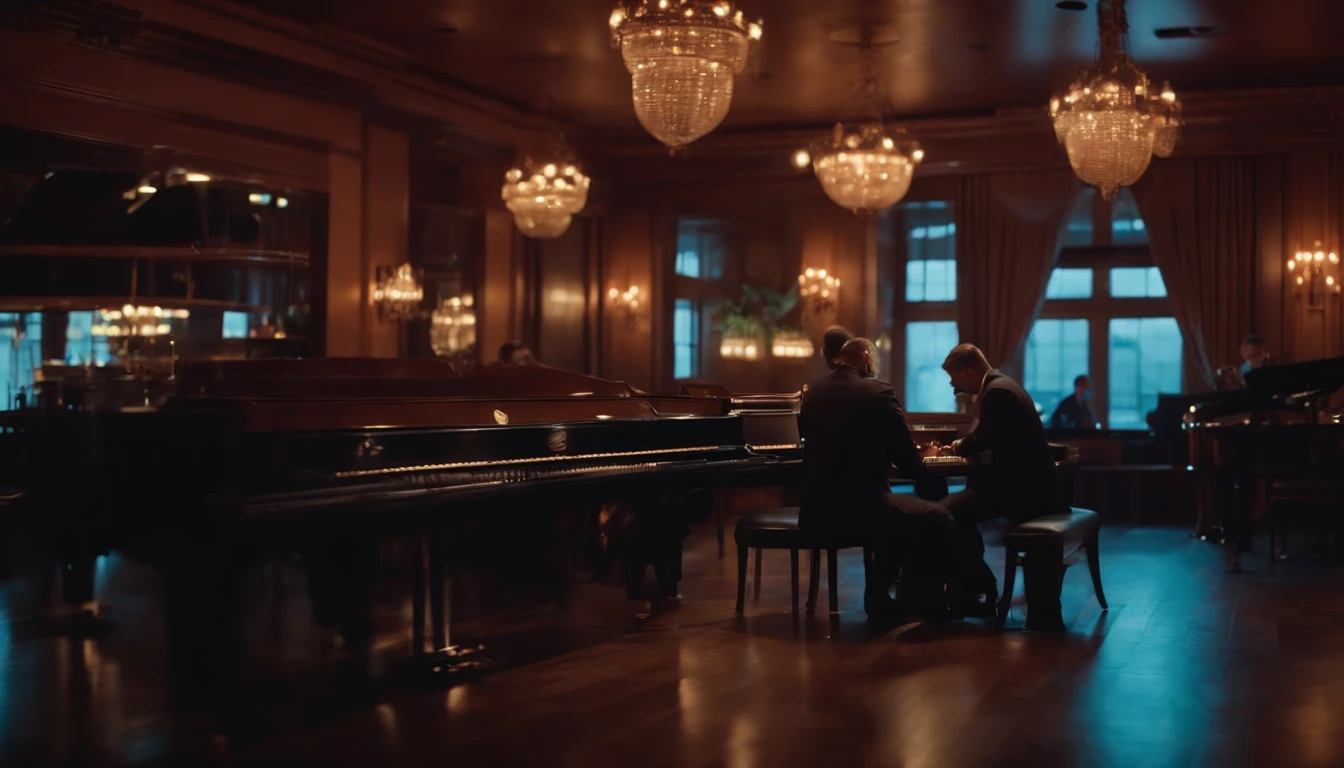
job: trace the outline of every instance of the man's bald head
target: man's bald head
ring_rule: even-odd
[[[876,351],[875,346],[870,340],[860,337],[849,339],[841,348],[835,359],[836,365],[847,365],[856,369],[861,375],[872,378],[876,376]]]

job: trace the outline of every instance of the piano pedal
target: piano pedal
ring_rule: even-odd
[[[408,672],[413,682],[426,687],[448,687],[477,677],[496,665],[496,660],[487,655],[484,644],[471,647],[453,645],[440,650],[415,656],[410,659]]]

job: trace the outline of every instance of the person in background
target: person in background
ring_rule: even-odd
[[[835,359],[833,371],[805,387],[797,420],[803,445],[802,462],[803,483],[799,527],[804,532],[826,538],[875,539],[878,543],[873,564],[868,568],[864,604],[871,619],[897,614],[897,605],[889,595],[899,573],[902,605],[904,612],[942,616],[945,612],[943,567],[950,552],[952,516],[944,507],[912,496],[890,493],[889,476],[893,465],[917,480],[928,473],[907,427],[904,412],[890,385],[875,379],[874,346],[868,339],[854,338],[846,342]]]
[[[984,560],[984,543],[977,524],[1002,517],[1015,524],[1066,511],[1061,483],[1042,422],[1030,397],[1018,383],[992,367],[978,347],[962,343],[949,353],[942,365],[955,389],[976,396],[972,412],[974,419],[970,435],[951,444],[951,451],[972,461],[967,489],[950,495],[942,503],[956,518],[959,547],[958,569],[949,585],[949,607],[966,615],[994,616],[997,579]],[[1060,577],[1058,563],[1027,563],[1028,627],[1035,629],[1063,630],[1058,584]]]
[[[1074,379],[1074,393],[1061,401],[1056,407],[1049,420],[1050,428],[1063,429],[1096,430],[1097,422],[1088,402],[1092,383],[1088,375],[1080,375]]]
[[[1251,371],[1271,364],[1271,358],[1267,351],[1264,338],[1257,334],[1250,334],[1243,339],[1240,346],[1242,361],[1240,365],[1232,364],[1218,370],[1218,389],[1224,389],[1245,388],[1245,375]]]
[[[833,325],[824,332],[820,353],[828,368],[832,369],[836,367],[836,359],[839,355],[842,348],[853,336],[845,327],[838,325]]]
[[[502,344],[497,355],[499,363],[505,365],[535,365],[539,364],[530,348],[523,341],[515,340]]]

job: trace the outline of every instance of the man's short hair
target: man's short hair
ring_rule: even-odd
[[[1249,334],[1242,340],[1241,344],[1244,346],[1263,346],[1265,343],[1264,337],[1258,334]]]
[[[515,352],[521,349],[527,349],[527,345],[519,340],[514,340],[505,343],[500,346],[498,353],[498,359],[500,363],[513,363],[512,357]]]
[[[876,346],[871,340],[861,337],[854,337],[844,343],[836,359],[842,360],[867,354],[870,358],[872,363],[873,375],[878,375],[878,362]]]
[[[834,325],[827,329],[823,336],[822,346],[823,356],[828,360],[832,360],[837,357],[845,344],[853,338],[852,334],[845,328],[839,325]]]
[[[983,364],[988,365],[988,360],[979,348],[971,344],[959,344],[949,352],[942,366],[944,370],[973,367],[977,367]]]
[[[1091,386],[1091,381],[1090,376],[1084,374],[1076,377],[1074,381],[1074,386],[1076,387],[1081,384],[1085,383]]]

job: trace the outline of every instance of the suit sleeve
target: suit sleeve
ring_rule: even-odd
[[[1054,410],[1048,422],[1051,428],[1063,428],[1067,426],[1064,422],[1063,418],[1065,409],[1069,399],[1063,399]]]
[[[1011,440],[1005,437],[1011,433],[1012,412],[1014,398],[1011,392],[1000,390],[991,390],[986,392],[980,403],[979,419],[976,429],[958,445],[957,453],[965,458],[987,451],[1003,450],[1011,447]]]
[[[892,388],[884,388],[878,395],[882,433],[887,436],[890,462],[913,477],[922,474],[924,470],[922,459],[910,433],[904,411]]]

